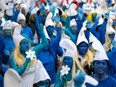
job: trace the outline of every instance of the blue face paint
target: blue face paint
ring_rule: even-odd
[[[77,47],[79,54],[84,57],[85,56],[88,49],[88,44],[84,42],[81,42]]]
[[[77,29],[77,26],[71,26],[70,29],[71,33],[76,33]]]
[[[4,30],[5,37],[6,36],[11,36],[12,30],[11,29],[8,29]]]
[[[114,40],[115,35],[113,32],[112,34],[108,34],[108,35],[112,42],[113,38]]]
[[[49,26],[46,28],[48,35],[53,35],[54,30],[54,26]]]
[[[69,65],[67,66],[71,68],[73,64],[73,60],[72,57],[68,56],[65,56],[63,60],[63,64],[65,65]]]
[[[97,13],[93,13],[95,14],[92,14],[92,21],[95,22],[97,15]]]
[[[20,43],[20,51],[25,53],[27,51],[30,49],[30,44],[28,40],[27,39],[23,39]]]
[[[86,22],[86,28],[91,28],[92,22],[93,21],[89,20]]]
[[[107,71],[108,65],[108,64],[106,60],[95,60],[94,63],[94,72],[98,74],[103,74]]]

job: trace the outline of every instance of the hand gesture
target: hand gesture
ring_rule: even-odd
[[[89,20],[86,22],[86,26],[84,26],[88,29],[90,29],[91,28],[92,22],[93,21]]]
[[[10,52],[8,50],[4,50],[4,53],[6,56],[10,56]]]
[[[108,19],[110,15],[110,12],[106,12],[105,14],[105,18]]]
[[[57,13],[55,17],[54,18],[54,22],[55,20],[56,24],[59,24],[60,20],[60,15],[58,14]]]

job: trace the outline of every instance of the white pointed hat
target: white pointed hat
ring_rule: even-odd
[[[39,9],[40,8],[36,7],[32,9],[34,10],[31,11],[31,15],[34,14],[36,14]]]
[[[13,3],[9,2],[7,6],[8,6],[8,10],[7,8],[6,13],[8,16],[12,16],[13,14],[13,10],[14,6]]]
[[[84,41],[85,42],[88,44],[88,40],[86,38],[84,33],[85,27],[82,27],[81,31],[80,31],[78,36],[76,45],[78,45],[82,42]]]
[[[65,39],[61,39],[60,44],[61,47],[66,50],[67,51],[65,51],[63,56],[69,56],[75,58],[77,57],[77,50],[76,46],[70,39],[64,38]]]
[[[47,17],[46,19],[45,26],[46,27],[50,26],[54,26],[54,24],[52,20],[52,16],[53,16],[51,12],[50,12]]]
[[[74,20],[73,18],[70,22],[70,26],[77,26],[75,18]]]
[[[22,20],[26,20],[25,16],[23,15],[25,14],[19,13],[17,20],[18,23],[20,19],[21,20],[22,18]]]
[[[13,28],[12,22],[9,20],[7,21],[6,22],[3,26],[2,30],[11,29]]]
[[[68,16],[76,16],[77,14],[76,8],[76,4],[74,3],[73,3],[69,6],[68,10],[70,15]]]
[[[108,57],[107,57],[106,53],[99,50],[100,51],[97,51],[93,60],[93,61],[98,60],[108,60],[109,61]]]
[[[24,37],[20,34],[22,29],[21,25],[18,25],[14,30],[13,36],[13,40],[15,44],[16,47],[25,37]]]
[[[113,20],[112,19],[108,19],[108,22],[106,28],[106,32],[107,34],[114,33],[115,33],[115,31],[112,26]]]
[[[85,5],[84,3],[82,8],[84,13],[88,14],[87,15],[91,13],[93,9],[90,3],[86,3]]]

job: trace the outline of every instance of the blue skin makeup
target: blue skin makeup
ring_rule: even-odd
[[[73,60],[72,57],[68,56],[64,56],[63,63],[65,65],[69,65],[67,66],[71,68],[73,64]]]
[[[54,30],[54,26],[50,26],[50,24],[46,29],[49,36],[53,35]]]
[[[70,29],[71,33],[75,33],[77,30],[77,26],[71,26]]]
[[[84,42],[81,42],[77,47],[77,49],[80,55],[83,57],[85,56],[88,49],[88,44]]]
[[[94,63],[94,72],[98,74],[98,75],[106,73],[106,71],[108,67],[108,62],[105,60],[95,60]]]
[[[24,54],[24,53],[30,49],[30,44],[28,40],[27,39],[23,39],[20,43],[20,52]]]
[[[112,42],[113,38],[114,40],[115,35],[113,32],[112,34],[108,34],[108,35]]]
[[[5,37],[6,36],[11,36],[12,30],[11,29],[8,29],[4,30]]]

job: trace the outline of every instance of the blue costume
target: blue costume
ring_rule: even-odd
[[[109,63],[108,74],[114,78],[115,80],[116,78],[116,57],[115,56],[116,52],[116,48],[114,48],[109,52],[107,52],[107,55],[109,59]]]
[[[50,44],[41,52],[40,53],[38,56],[38,58],[43,64],[51,79],[51,81],[52,85],[55,81],[55,72],[56,74],[55,67],[55,59],[56,61],[55,57],[56,59],[56,54],[59,46],[59,42],[61,38],[61,32],[60,27],[56,27],[57,35],[54,39],[50,38],[52,39]]]

